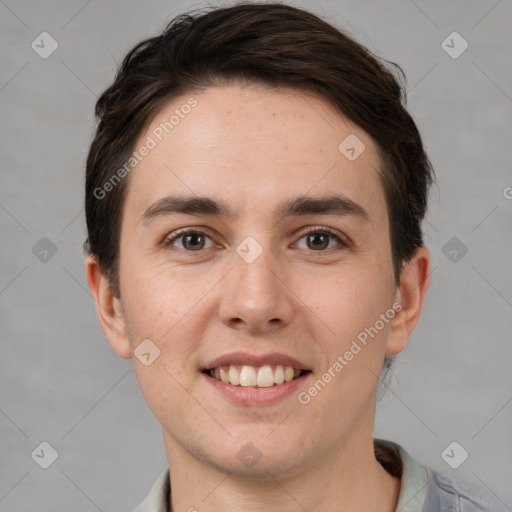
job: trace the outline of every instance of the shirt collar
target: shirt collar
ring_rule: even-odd
[[[398,453],[402,461],[403,467],[400,492],[396,512],[422,512],[424,505],[426,496],[428,479],[427,469],[418,463],[399,445],[391,441],[381,440],[382,443],[394,448]]]

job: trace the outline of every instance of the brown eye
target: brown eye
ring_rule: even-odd
[[[165,246],[171,248],[182,249],[189,252],[196,252],[209,247],[206,247],[206,241],[211,238],[203,233],[198,231],[188,230],[182,230],[164,242]]]
[[[325,250],[347,248],[348,244],[335,232],[328,228],[310,228],[307,232],[303,234],[300,240],[305,239],[305,248],[317,252],[328,252]],[[334,240],[334,245],[331,244]]]
[[[204,236],[199,233],[194,233],[192,234],[188,234],[181,237],[183,240],[183,248],[190,250],[195,250],[202,249],[205,244]]]
[[[307,235],[307,239],[308,247],[316,250],[320,249],[324,249],[328,247],[330,235],[319,233]]]

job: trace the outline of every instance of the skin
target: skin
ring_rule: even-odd
[[[387,206],[377,170],[380,163],[375,143],[367,133],[339,113],[325,99],[297,91],[234,83],[193,94],[199,104],[132,171],[123,215],[120,248],[120,299],[116,298],[93,255],[86,262],[87,277],[105,335],[118,355],[129,359],[142,340],[150,338],[161,354],[149,367],[133,357],[136,375],[147,404],[162,426],[172,483],[171,510],[230,511],[395,511],[401,482],[387,474],[373,455],[373,427],[378,379],[385,355],[400,353],[417,323],[429,281],[429,253],[423,246],[403,269],[399,288],[394,283]],[[259,355],[277,351],[307,363],[313,372],[297,391],[306,391],[350,346],[359,333],[376,322],[398,300],[403,308],[306,406],[298,402],[296,392],[274,405],[244,406],[230,402],[208,384],[198,369],[218,356],[239,350]],[[276,220],[274,210],[283,200],[302,195],[317,197],[335,192],[346,196],[363,207],[369,215],[369,223],[353,215],[310,214]],[[146,225],[139,219],[158,199],[171,194],[201,195],[224,201],[239,214],[235,220],[224,216],[172,214],[156,216]],[[139,139],[137,146],[192,95],[174,99],[162,108]],[[349,161],[337,148],[349,134],[355,134],[367,147],[355,161]],[[331,237],[327,249],[321,242],[309,241],[304,229],[328,227],[349,243],[346,248]],[[249,235],[261,245],[263,253],[249,264],[236,253],[236,247]],[[208,235],[192,241],[193,252],[181,237],[168,247],[162,242],[188,226]],[[246,467],[236,455],[248,441],[257,447],[262,457],[253,467]]]

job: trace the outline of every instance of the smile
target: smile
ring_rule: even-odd
[[[301,376],[301,375],[307,371],[296,369],[290,366],[279,365],[263,365],[258,367],[249,365],[236,365],[232,364],[209,369],[205,371],[209,376],[223,382],[234,386],[253,387],[270,387],[283,384],[285,382],[289,382]]]

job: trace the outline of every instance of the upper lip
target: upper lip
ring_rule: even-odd
[[[305,364],[292,357],[278,353],[270,353],[262,355],[258,355],[242,352],[233,352],[219,357],[206,364],[201,370],[213,369],[222,366],[226,366],[231,364],[236,365],[246,365],[259,367],[265,365],[278,365],[289,366],[299,370],[309,370],[309,367]]]

